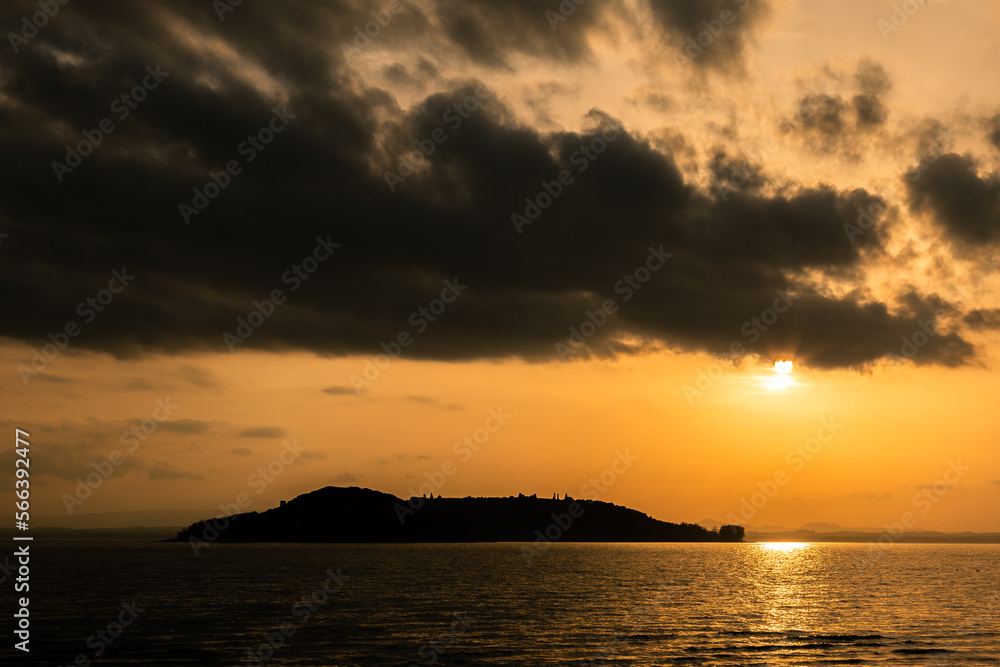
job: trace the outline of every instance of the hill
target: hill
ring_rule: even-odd
[[[270,542],[524,542],[542,539],[581,542],[727,542],[742,541],[743,529],[737,526],[724,526],[715,532],[694,524],[661,522],[639,511],[600,501],[564,499],[541,499],[531,496],[496,498],[412,498],[407,501],[392,495],[357,487],[331,487],[305,494],[262,513],[254,512],[200,521],[179,532],[173,541]]]

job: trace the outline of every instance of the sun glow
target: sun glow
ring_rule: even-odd
[[[773,374],[764,379],[762,386],[771,391],[779,391],[787,389],[796,383],[791,375],[793,367],[793,362],[789,360],[778,360],[774,362]]]

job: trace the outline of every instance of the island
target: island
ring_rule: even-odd
[[[264,512],[248,512],[199,521],[182,530],[170,541],[209,542],[315,542],[372,543],[485,542],[742,542],[745,530],[740,526],[728,525],[712,530],[695,524],[662,522],[636,510],[597,500],[577,500],[568,496],[548,498],[529,496],[444,498],[440,496],[402,498],[366,488],[329,486],[297,497]]]

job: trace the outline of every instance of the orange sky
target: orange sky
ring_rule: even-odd
[[[829,521],[848,526],[878,526],[914,509],[914,496],[941,479],[953,460],[972,469],[919,520],[921,530],[999,530],[995,509],[1000,453],[995,446],[1000,417],[992,408],[995,371],[982,368],[927,370],[896,366],[871,373],[794,371],[795,385],[779,392],[761,387],[774,372],[766,367],[727,368],[718,381],[698,383],[699,373],[717,375],[720,367],[711,356],[662,353],[610,362],[528,364],[517,362],[449,364],[395,360],[363,395],[322,393],[330,385],[349,389],[348,377],[363,370],[366,358],[318,359],[311,355],[251,353],[118,362],[97,354],[56,358],[59,381],[4,388],[5,403],[21,425],[35,425],[31,438],[38,460],[59,459],[66,471],[91,472],[85,463],[109,458],[114,450],[144,459],[147,468],[166,461],[171,472],[199,477],[150,480],[144,470],[117,469],[74,513],[167,508],[213,508],[246,491],[259,509],[330,483],[361,485],[405,496],[430,480],[443,495],[582,494],[580,489],[612,467],[619,451],[637,459],[598,497],[639,509],[663,520],[694,521],[740,516],[743,501],[783,470],[789,479],[747,524],[797,525],[810,521]],[[189,434],[158,428],[131,454],[120,440],[136,419],[154,415],[158,399],[177,405],[168,422],[189,423]],[[73,480],[44,476],[35,499],[37,513],[59,515],[67,510],[59,498],[77,487]],[[274,461],[292,438],[307,453],[264,486],[249,477]],[[454,444],[486,426],[493,409],[510,418],[476,450]],[[820,449],[812,442],[827,418],[842,426]],[[254,427],[274,427],[268,438],[238,435]],[[25,348],[8,345],[4,361],[13,365]],[[458,471],[441,479],[437,472],[450,459]],[[683,387],[706,388],[689,402]]]

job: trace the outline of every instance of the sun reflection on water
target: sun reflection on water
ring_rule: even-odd
[[[752,605],[756,610],[757,630],[772,633],[793,633],[811,624],[811,619],[815,612],[813,602],[818,592],[811,571],[815,566],[815,551],[812,544],[800,542],[757,543],[755,586]]]
[[[810,547],[811,543],[795,542],[776,542],[774,543],[763,543],[760,545],[765,551],[772,552],[790,552],[801,549],[806,549]]]

